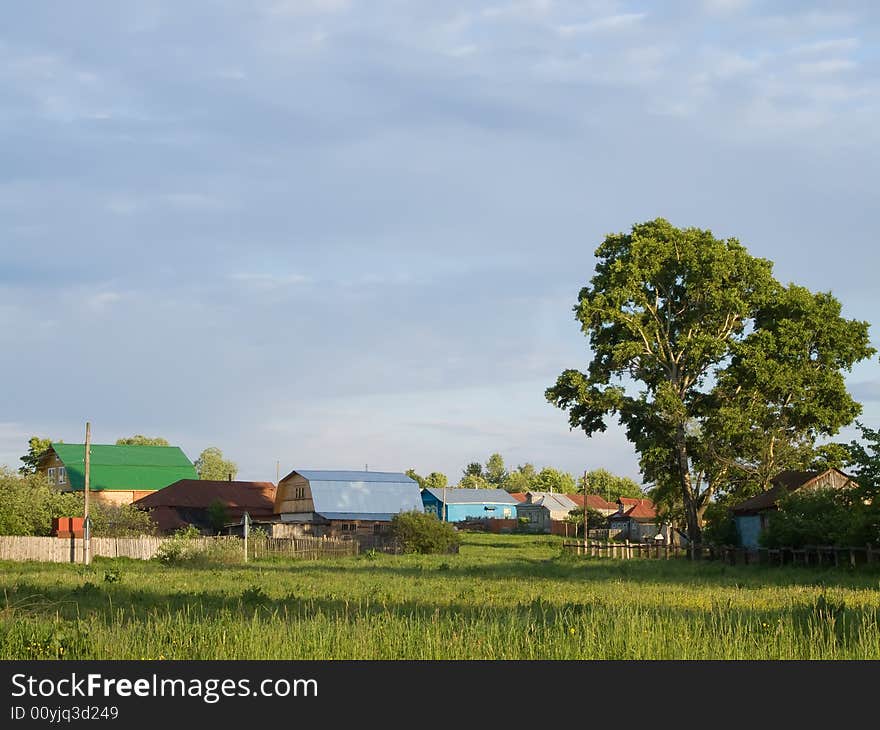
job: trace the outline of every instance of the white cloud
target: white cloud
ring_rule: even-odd
[[[267,291],[277,289],[288,286],[294,286],[308,282],[309,278],[305,275],[289,273],[278,274],[270,273],[238,272],[229,275],[228,279],[254,289]]]
[[[706,11],[713,14],[723,14],[740,12],[746,9],[752,4],[752,0],[704,0],[703,6]]]
[[[855,68],[859,65],[852,60],[836,58],[837,59],[827,59],[819,61],[802,63],[797,65],[797,69],[800,73],[813,75],[816,74],[832,74],[850,70]]]
[[[111,291],[106,291],[90,296],[86,301],[86,306],[91,310],[95,312],[101,312],[106,311],[109,307],[122,299],[122,297],[119,293]]]
[[[858,38],[852,37],[844,38],[822,40],[796,46],[792,49],[791,53],[798,54],[826,53],[828,52],[837,53],[855,50],[860,46],[860,42]]]
[[[350,0],[278,0],[269,6],[267,12],[272,15],[287,16],[302,16],[340,13],[349,10],[352,4]]]

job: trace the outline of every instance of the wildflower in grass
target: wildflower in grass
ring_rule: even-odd
[[[576,629],[574,627],[570,627],[569,629],[569,633],[572,635],[574,635],[576,633]]]

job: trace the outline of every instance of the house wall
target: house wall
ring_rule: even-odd
[[[748,548],[755,548],[759,547],[759,539],[762,529],[762,520],[760,515],[736,515],[735,520],[736,528],[739,540],[741,546]]]
[[[276,491],[275,506],[275,514],[314,512],[314,504],[309,483],[305,478],[298,474],[294,474],[284,478],[279,483]]]
[[[37,465],[36,471],[45,476],[51,485],[63,491],[70,491],[70,484],[69,480],[66,476],[66,468],[64,464],[53,449],[49,449]],[[64,469],[63,481],[60,480],[58,469]]]
[[[54,450],[50,449],[43,457],[37,466],[37,472],[45,475],[50,484],[63,492],[72,492],[69,479],[66,474],[66,467]],[[157,490],[121,490],[89,490],[90,502],[116,506],[130,505],[133,501],[153,493]],[[65,472],[60,476],[59,468],[64,468]]]
[[[529,520],[524,527],[528,532],[549,533],[551,528],[551,519],[549,511],[543,506],[526,503],[522,503],[516,506],[516,513],[518,517],[525,517]]]
[[[518,505],[514,504],[491,502],[469,503],[464,504],[456,503],[446,504],[446,521],[451,522],[460,522],[472,518],[516,519]],[[429,492],[423,492],[422,501],[426,511],[435,515],[442,520],[442,501]]]

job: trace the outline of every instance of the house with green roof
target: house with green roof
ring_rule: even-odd
[[[195,467],[178,446],[112,445],[92,444],[90,458],[90,497],[101,502],[118,505],[128,504],[182,479],[198,479]],[[75,492],[84,490],[85,476],[84,462],[85,444],[53,443],[40,458],[37,468],[38,472],[45,474],[50,484],[65,492]]]

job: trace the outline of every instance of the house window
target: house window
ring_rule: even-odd
[[[383,533],[384,531],[384,526],[380,523],[374,523],[373,528],[373,533],[377,535]]]
[[[301,499],[305,498],[305,488],[303,487],[297,487],[295,490],[295,499]]]
[[[352,522],[341,522],[340,525],[340,531],[345,532],[354,532],[356,529],[356,523]]]
[[[510,518],[512,513],[511,508],[504,508],[503,510],[503,514],[504,518]]]
[[[53,484],[56,483],[56,468],[51,466],[48,470],[48,478],[49,482]]]
[[[66,484],[66,467],[59,467],[57,471],[58,475],[58,484]]]

